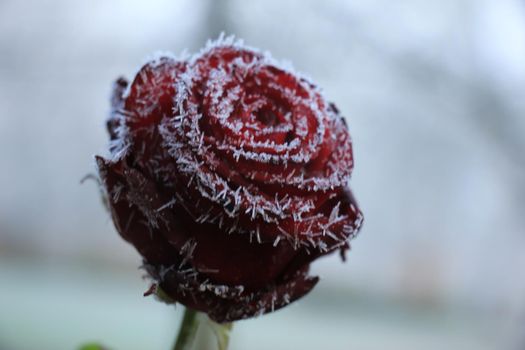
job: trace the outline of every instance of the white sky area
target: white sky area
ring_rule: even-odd
[[[515,0],[505,0],[500,2],[483,1],[478,13],[474,22],[475,38],[475,44],[476,50],[480,51],[481,61],[489,71],[492,77],[500,83],[504,85],[513,84],[522,84],[525,79],[525,16],[523,2]]]

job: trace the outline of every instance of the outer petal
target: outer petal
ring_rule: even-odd
[[[248,290],[257,290],[280,278],[289,268],[298,252],[287,244],[260,244],[250,241],[247,236],[239,234],[229,234],[215,225],[198,223],[176,202],[167,201],[166,196],[157,191],[156,185],[145,177],[138,171],[128,166],[125,160],[113,162],[97,157],[99,170],[108,194],[109,205],[116,228],[122,237],[134,245],[149,264],[161,263],[165,266],[177,265],[177,269],[191,267],[214,283],[233,285],[241,285]],[[305,263],[298,267],[303,267]]]
[[[317,282],[317,278],[307,276],[308,260],[285,244],[276,247],[251,243],[242,235],[221,236],[221,232],[203,232],[198,234],[190,229],[182,229],[185,225],[180,219],[168,214],[162,214],[161,197],[154,188],[152,183],[126,164],[125,159],[114,162],[97,157],[97,162],[100,174],[107,193],[108,202],[116,228],[123,238],[135,246],[144,258],[147,270],[158,282],[163,290],[173,299],[186,305],[205,312],[218,322],[226,322],[258,315],[278,309],[306,294]],[[193,248],[188,242],[195,242]],[[297,255],[296,261],[290,261]]]
[[[202,280],[200,274],[190,271],[161,270],[153,266],[147,266],[148,271],[154,276],[158,277],[160,281],[160,286],[169,296],[187,306],[206,313],[217,322],[229,322],[261,315],[281,308],[307,294],[315,285],[318,281],[318,277],[308,277],[307,272],[307,267],[275,283],[255,292],[246,292],[242,286],[234,286],[214,284]]]
[[[147,261],[156,264],[173,264],[179,260],[179,255],[176,249],[171,245],[167,241],[161,233],[158,227],[153,227],[138,205],[131,201],[132,195],[132,191],[124,174],[125,165],[123,161],[113,162],[105,160],[100,157],[96,157],[99,173],[102,179],[113,221],[118,232],[124,239],[132,244]]]

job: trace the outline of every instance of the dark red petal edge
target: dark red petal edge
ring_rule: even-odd
[[[147,271],[158,280],[163,291],[172,298],[191,308],[207,313],[210,318],[219,323],[230,322],[257,316],[277,310],[300,298],[309,292],[318,282],[318,277],[308,276],[308,267],[305,267],[294,274],[285,278],[281,283],[268,286],[260,291],[246,293],[241,286],[229,286],[210,283],[194,270],[173,270],[165,267],[145,264]]]

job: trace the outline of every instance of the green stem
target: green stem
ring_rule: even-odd
[[[233,323],[229,323],[219,324],[211,320],[209,320],[211,326],[215,334],[218,348],[220,350],[227,350],[229,344],[230,334],[231,330],[233,326]]]
[[[199,325],[198,315],[197,311],[193,310],[186,307],[183,318],[176,341],[173,350],[189,350],[192,348],[194,341]]]
[[[199,331],[199,336],[204,338],[201,340],[211,340],[210,336],[214,336],[218,350],[227,350],[229,344],[230,334],[233,324],[229,323],[220,324],[213,321],[204,315],[190,308],[186,308],[184,314],[175,345],[174,345],[173,350],[191,350],[194,345],[197,332],[201,323],[205,326],[202,331]]]

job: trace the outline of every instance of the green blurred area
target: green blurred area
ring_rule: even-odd
[[[143,297],[141,293],[149,287],[148,282],[141,280],[136,269],[109,269],[103,265],[48,262],[35,263],[29,259],[0,259],[0,280],[11,282],[0,287],[0,350],[46,349],[61,350],[77,349],[81,344],[95,340],[81,349],[97,349],[96,344],[103,344],[112,350],[169,349],[176,335],[183,309],[158,302],[152,297]],[[502,349],[503,339],[513,335],[505,328],[505,320],[491,313],[465,308],[460,305],[431,305],[399,299],[389,299],[355,290],[339,290],[322,283],[310,295],[282,310],[259,318],[237,322],[232,333],[231,350],[254,349],[285,349],[296,348],[316,350],[322,348],[335,349],[448,349],[477,350]]]

